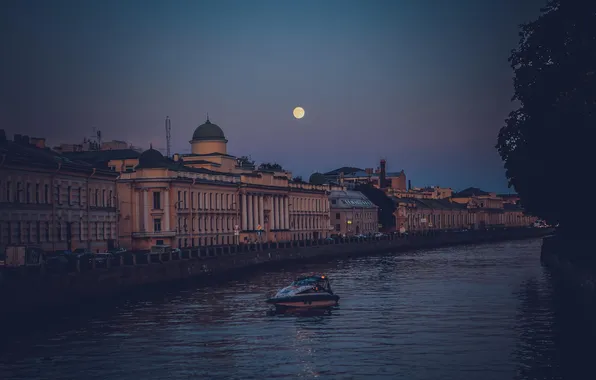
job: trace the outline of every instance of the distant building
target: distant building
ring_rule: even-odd
[[[406,190],[394,190],[392,189],[388,190],[388,194],[400,198],[430,199],[446,199],[451,197],[454,191],[450,188],[444,188],[437,186],[432,187],[428,187],[420,188],[412,187]]]
[[[88,151],[67,152],[62,154],[72,161],[79,162],[84,162],[90,164],[95,167],[99,167],[120,173],[125,172],[133,172],[141,155],[138,151],[128,148],[123,149]]]
[[[4,131],[0,129],[0,247],[11,244],[35,246],[47,251],[72,250],[79,248],[101,251],[117,246],[116,178],[118,174],[104,169],[98,169],[85,162],[75,162],[45,147],[45,139],[16,135],[13,141],[8,140]]]
[[[430,229],[479,229],[499,227],[521,227],[530,225],[537,219],[524,213],[523,209],[518,205],[502,198],[493,193],[488,192],[472,187],[454,194],[449,199],[401,198],[393,197],[396,204],[396,223],[397,229],[403,228],[408,231],[422,231]]]
[[[377,188],[386,189],[401,190],[405,191],[407,188],[407,182],[405,172],[402,170],[398,172],[386,172],[386,161],[381,159],[380,166],[375,170],[371,168],[367,169],[362,169],[354,167],[342,167],[323,174],[327,180],[335,183],[344,184],[371,184]]]
[[[378,207],[374,204],[361,192],[348,190],[334,190],[329,193],[330,206],[331,224],[333,227],[334,233],[346,236],[361,234],[370,234],[378,232]]]

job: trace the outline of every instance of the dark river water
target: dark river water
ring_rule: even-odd
[[[27,328],[18,324],[2,327],[4,337],[0,346],[0,379],[303,379],[317,378],[326,379],[594,379],[596,343],[593,325],[594,317],[552,286],[548,273],[540,265],[540,239],[489,245],[458,247],[335,261],[272,272],[254,273],[236,281],[209,288],[178,288],[155,292],[133,299],[104,302],[92,308],[71,309],[58,319],[47,320],[40,313],[35,332],[23,333]],[[297,274],[320,272],[329,274],[335,292],[341,296],[340,307],[328,315],[268,315],[264,300],[269,293],[288,284]]]

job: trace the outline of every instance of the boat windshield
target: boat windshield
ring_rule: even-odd
[[[291,284],[294,286],[302,286],[315,285],[321,281],[322,280],[312,277],[310,278],[306,278],[298,279]]]

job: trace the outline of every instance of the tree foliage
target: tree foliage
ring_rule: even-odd
[[[362,193],[373,203],[378,207],[378,221],[382,224],[384,229],[391,230],[395,228],[396,223],[394,213],[396,209],[396,205],[391,198],[388,197],[386,193],[370,184],[360,184],[355,187],[355,190]]]
[[[514,72],[514,99],[520,107],[512,111],[500,131],[496,147],[503,160],[509,182],[520,196],[523,205],[528,212],[553,224],[559,223],[563,228],[576,230],[585,228],[592,220],[592,213],[585,210],[570,198],[573,194],[589,189],[590,178],[586,166],[591,160],[589,134],[596,124],[596,3],[592,1],[569,1],[555,0],[548,3],[537,20],[521,25],[519,47],[512,51],[509,61]],[[592,192],[588,190],[587,196],[592,197]]]
[[[283,171],[283,169],[281,165],[276,163],[261,163],[263,164],[259,165],[259,170],[268,171]]]

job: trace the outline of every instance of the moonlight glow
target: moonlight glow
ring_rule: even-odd
[[[293,115],[296,119],[300,119],[304,117],[305,113],[305,110],[301,107],[296,107],[293,111]]]

